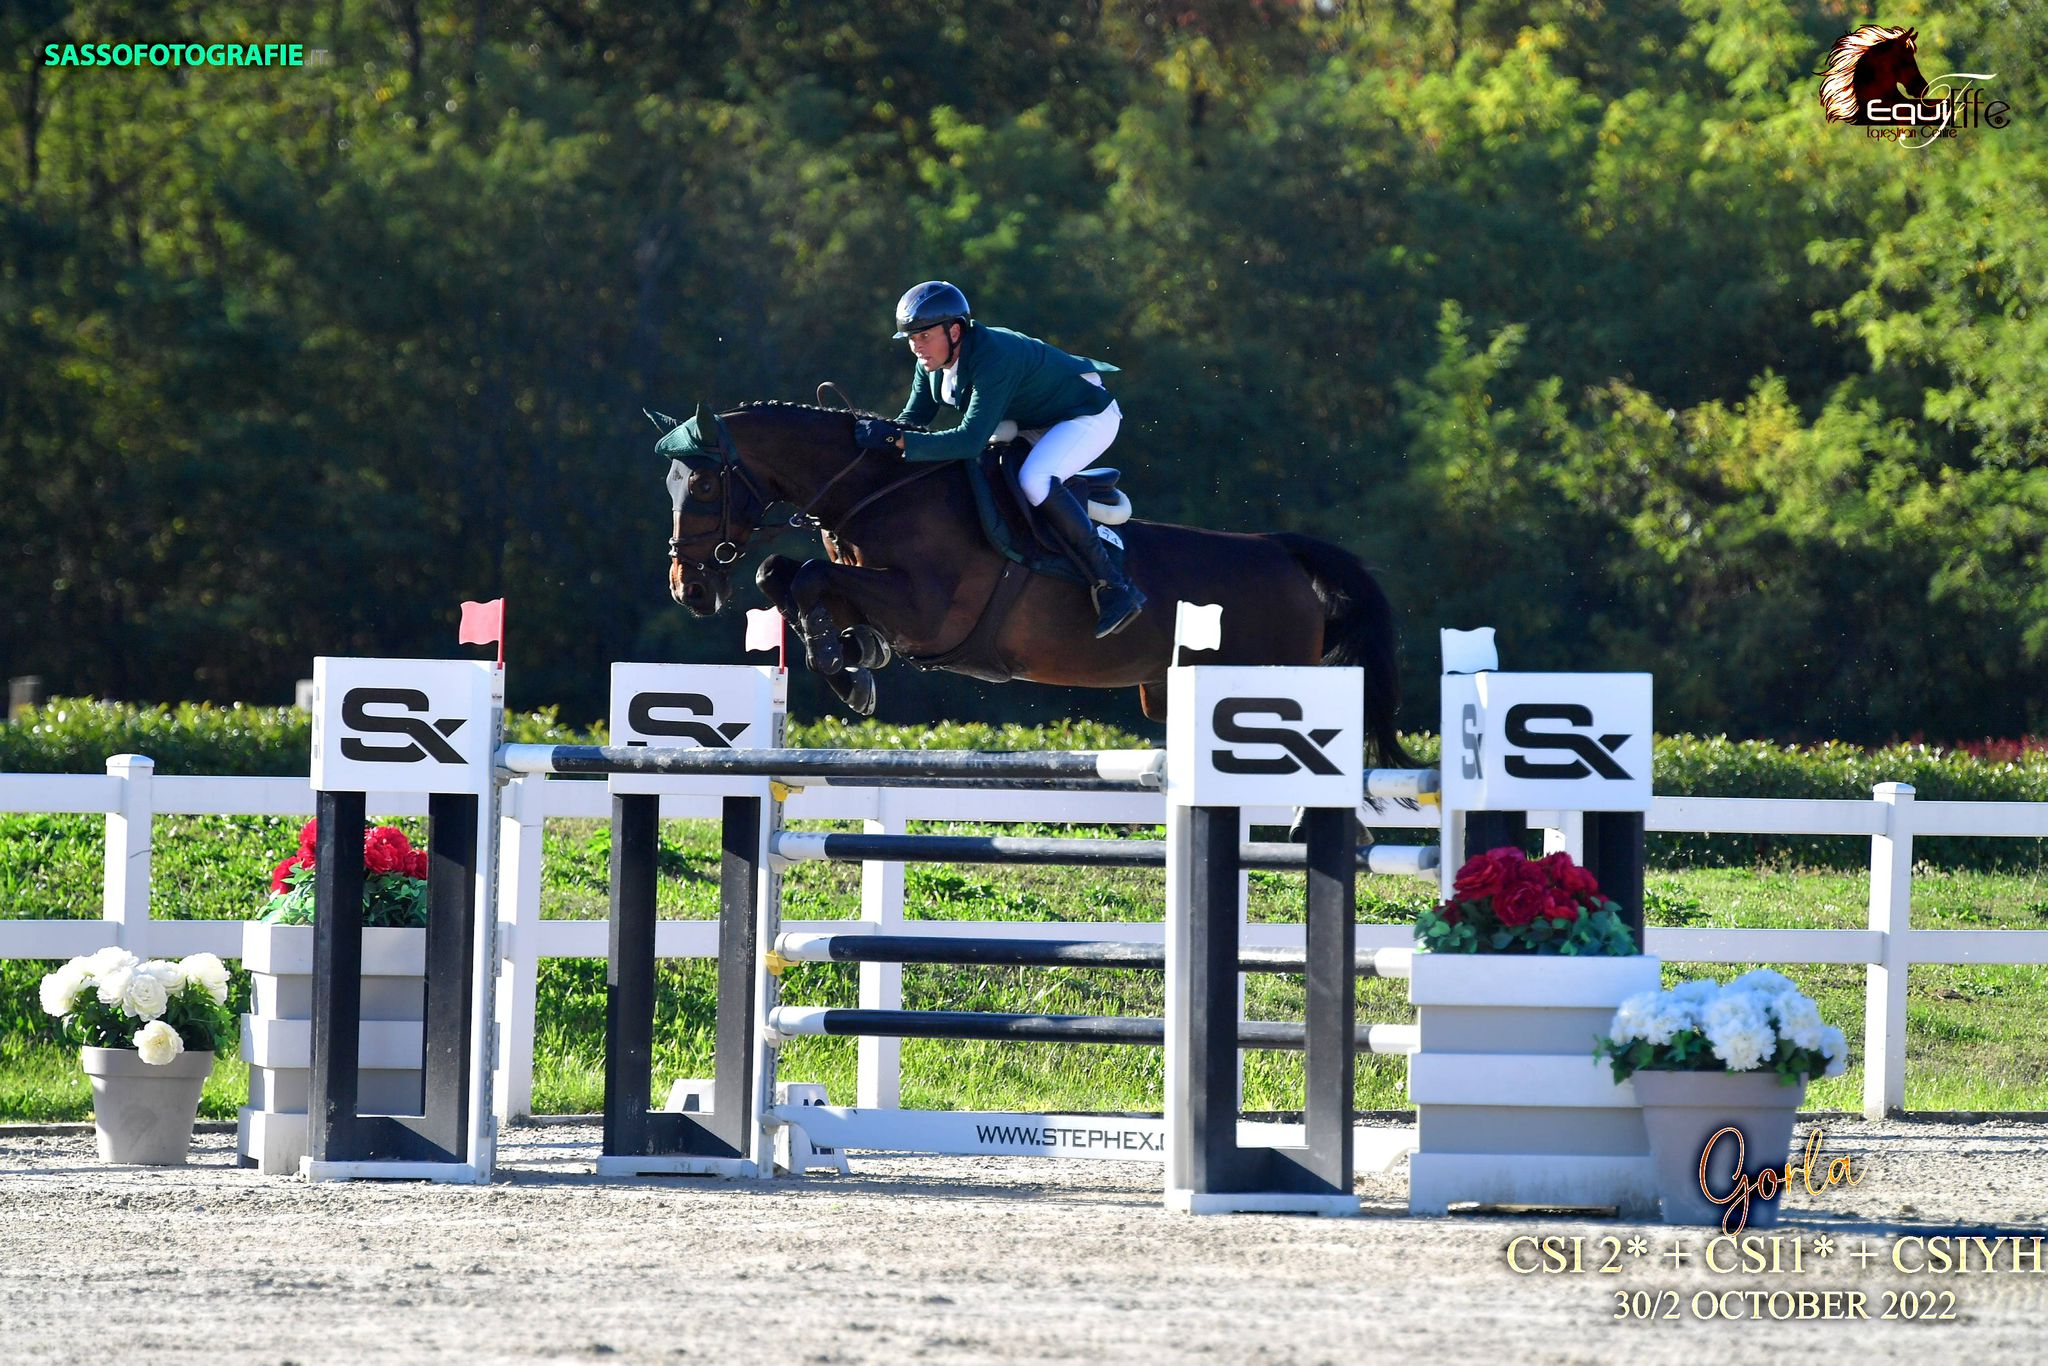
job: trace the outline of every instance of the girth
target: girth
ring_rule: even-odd
[[[975,623],[965,637],[952,648],[939,654],[920,656],[899,654],[898,659],[920,670],[942,669],[990,682],[1008,682],[1014,677],[1002,663],[997,652],[997,640],[1010,612],[1030,581],[1030,572],[1014,561],[1004,558],[999,576]]]

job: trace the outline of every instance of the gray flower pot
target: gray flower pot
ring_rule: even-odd
[[[1807,1084],[1781,1085],[1776,1072],[1674,1071],[1640,1070],[1630,1078],[1644,1117],[1664,1223],[1686,1225],[1722,1225],[1731,1205],[1710,1200],[1701,1185],[1724,1198],[1734,1189],[1737,1143],[1725,1136],[1715,1143],[1703,1176],[1700,1159],[1709,1139],[1725,1126],[1734,1126],[1742,1135],[1741,1169],[1752,1178],[1770,1167],[1782,1174],[1790,1154],[1792,1134]],[[1776,1225],[1782,1194],[1767,1201],[1752,1194],[1748,1201],[1747,1226],[1768,1227]],[[1731,1230],[1739,1214],[1727,1220]]]
[[[100,1159],[113,1163],[166,1166],[186,1163],[199,1100],[216,1055],[210,1051],[186,1051],[164,1066],[145,1064],[135,1049],[81,1048],[81,1063],[91,1083],[96,1141]]]

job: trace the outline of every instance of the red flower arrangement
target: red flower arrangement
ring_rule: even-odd
[[[1601,896],[1596,878],[1562,852],[1531,861],[1519,848],[1501,847],[1469,859],[1454,877],[1452,897],[1417,918],[1417,940],[1426,951],[1622,956],[1636,953],[1632,934],[1621,919],[1617,905]]]
[[[429,860],[425,850],[413,847],[404,831],[394,824],[367,829],[364,840],[365,899],[363,925],[383,927],[420,927],[426,924],[426,881]],[[315,854],[317,839],[317,819],[307,821],[300,831],[297,851],[273,867],[270,899],[260,919],[279,924],[313,924]]]

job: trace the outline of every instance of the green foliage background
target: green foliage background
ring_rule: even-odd
[[[1514,666],[1651,669],[1669,729],[1786,739],[2011,736],[2048,730],[2048,244],[2039,230],[2048,186],[2048,14],[1991,0],[1899,1],[1876,14],[1832,0],[1293,2],[1289,0],[706,0],[516,4],[501,0],[23,0],[0,15],[0,666],[64,692],[136,700],[283,700],[313,654],[447,654],[461,597],[508,597],[513,705],[598,714],[606,660],[737,658],[740,622],[694,623],[665,600],[663,494],[640,407],[804,397],[830,377],[870,408],[893,410],[907,364],[884,327],[895,294],[930,275],[961,281],[984,317],[1116,362],[1127,425],[1115,453],[1148,516],[1331,536],[1379,565],[1404,616],[1412,727],[1429,727],[1436,626],[1495,623]],[[1918,27],[1923,71],[1993,71],[2013,124],[1910,151],[1822,121],[1814,69],[1833,39],[1866,20]],[[302,41],[326,64],[275,70],[44,69],[45,42],[135,40]],[[1132,703],[893,672],[883,680],[883,717],[1041,717],[1071,707],[1131,725]]]

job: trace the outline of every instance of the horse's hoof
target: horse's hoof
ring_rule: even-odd
[[[807,664],[812,671],[835,679],[847,669],[847,662],[838,639],[833,634],[820,637],[805,637],[805,643]]]
[[[862,717],[870,717],[874,713],[877,698],[875,681],[872,672],[865,668],[853,668],[828,676],[828,682],[834,692],[847,707]]]
[[[893,653],[887,641],[875,627],[859,623],[840,632],[840,641],[851,668],[878,669],[888,666],[893,657]]]

